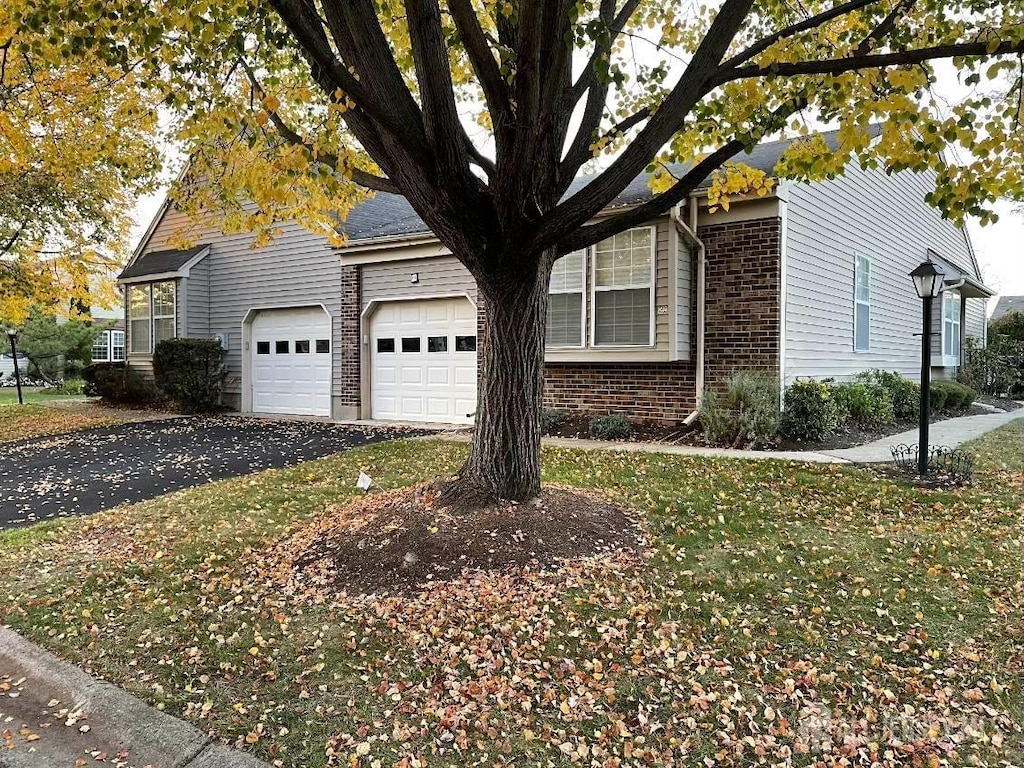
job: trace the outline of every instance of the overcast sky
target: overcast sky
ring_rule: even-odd
[[[1001,295],[1024,295],[1024,213],[1016,211],[1024,206],[1012,204],[1008,201],[997,204],[995,210],[1001,216],[997,223],[983,227],[973,219],[968,225],[968,232],[982,269],[984,282]],[[139,240],[159,208],[171,178],[171,173],[180,163],[180,158],[173,156],[168,159],[163,188],[158,193],[139,199],[134,212],[135,226],[133,232],[134,244]],[[959,100],[966,90],[958,82],[951,65],[939,63],[936,68],[939,78],[938,91],[940,95],[952,101]],[[989,306],[990,312],[994,305],[994,300]]]

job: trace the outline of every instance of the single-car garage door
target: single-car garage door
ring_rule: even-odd
[[[371,414],[374,419],[452,423],[471,423],[476,407],[476,309],[466,298],[387,302],[378,307],[370,320],[371,376]]]
[[[331,319],[321,307],[307,308],[260,310],[251,322],[252,411],[259,413],[331,416]]]

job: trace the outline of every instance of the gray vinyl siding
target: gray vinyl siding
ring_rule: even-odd
[[[693,332],[694,320],[694,266],[691,249],[681,234],[676,237],[677,252],[676,287],[675,317],[678,360],[690,360],[693,344],[691,336]]]
[[[672,320],[670,297],[669,277],[670,273],[670,241],[669,230],[670,222],[665,218],[656,224],[655,279],[655,299],[654,303],[655,321],[655,347],[659,350],[668,350],[670,341],[670,324]]]
[[[785,322],[783,375],[787,384],[800,377],[843,379],[864,370],[877,367],[900,372],[915,379],[919,376],[921,307],[908,273],[926,258],[927,248],[975,272],[965,234],[924,202],[924,196],[934,185],[934,175],[906,172],[890,175],[853,166],[841,177],[826,182],[790,185],[784,249],[785,269]],[[854,256],[859,253],[871,258],[870,350],[866,352],[854,352]],[[968,306],[982,301],[970,299]]]
[[[332,336],[334,371],[341,370],[341,278],[339,257],[325,238],[314,234],[292,223],[282,225],[282,232],[268,246],[252,249],[253,236],[247,233],[224,234],[214,222],[190,230],[194,242],[210,244],[210,253],[201,263],[204,269],[191,272],[188,300],[202,296],[200,275],[206,273],[208,320],[204,323],[200,312],[195,327],[205,337],[223,333],[228,335],[226,394],[241,395],[243,350],[242,328],[248,312],[255,309],[311,306],[322,304],[331,315],[333,323]],[[187,224],[185,215],[171,208],[164,215],[147,245],[147,252],[171,247],[167,240]],[[332,395],[343,395],[340,376],[333,376]],[[195,334],[191,325],[189,335]]]
[[[187,312],[186,323],[182,334],[191,338],[209,338],[211,334],[209,326],[210,298],[210,261],[208,257],[192,267],[188,278],[182,281],[186,302]]]
[[[438,258],[386,262],[375,264],[368,264],[361,267],[361,305],[364,310],[371,301],[378,301],[400,298],[412,299],[466,293],[475,301],[477,292],[475,281],[467,269],[453,256],[443,256]],[[418,283],[411,282],[411,274],[418,274]]]
[[[987,321],[987,308],[988,300],[978,299],[967,299],[965,302],[965,336],[973,338],[982,341],[987,339],[986,331]]]

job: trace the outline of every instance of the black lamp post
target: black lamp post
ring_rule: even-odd
[[[930,386],[932,313],[933,299],[939,296],[943,289],[944,270],[935,262],[927,261],[921,264],[910,273],[918,296],[923,300],[920,388],[921,392],[920,401],[918,454],[918,472],[923,477],[928,471],[929,449]]]
[[[8,328],[6,332],[9,337],[13,360],[15,377],[19,404],[23,404],[23,399],[19,365],[17,356],[16,339],[18,331],[14,328]]]

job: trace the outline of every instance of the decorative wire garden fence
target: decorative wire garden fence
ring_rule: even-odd
[[[962,484],[970,481],[973,474],[975,457],[972,453],[942,445],[928,447],[927,477],[940,481],[955,484]],[[897,467],[908,474],[918,475],[919,448],[917,444],[899,444],[891,447],[891,453]]]

